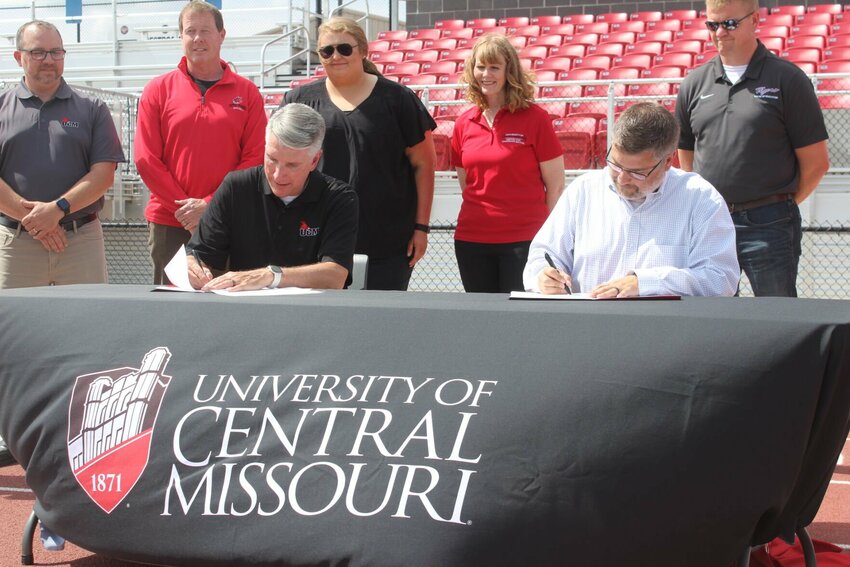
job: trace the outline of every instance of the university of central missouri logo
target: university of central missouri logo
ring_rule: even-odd
[[[148,463],[151,438],[161,403],[171,378],[163,373],[172,355],[167,347],[156,347],[145,354],[139,368],[124,367],[83,375],[76,378],[69,407],[68,450],[69,461],[76,480],[93,501],[107,513],[111,513],[134,487]]]

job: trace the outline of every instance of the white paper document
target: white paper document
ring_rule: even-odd
[[[510,295],[510,299],[525,300],[579,300],[602,301],[648,300],[678,300],[682,298],[677,295],[636,296],[630,297],[613,297],[599,298],[591,297],[589,293],[558,294],[556,295],[542,294],[538,292],[525,292],[513,291]]]
[[[155,291],[165,291],[199,293],[208,293],[193,288],[190,283],[188,273],[188,256],[186,246],[179,249],[173,258],[169,261],[164,270],[166,275],[173,285],[169,286],[156,286]],[[276,296],[285,295],[301,295],[321,293],[321,291],[312,289],[292,287],[288,288],[266,289],[243,291],[211,290],[215,294],[232,297]]]

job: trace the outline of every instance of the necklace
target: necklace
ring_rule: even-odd
[[[495,117],[500,109],[498,108],[488,108],[483,113],[489,125],[492,126],[495,119]]]

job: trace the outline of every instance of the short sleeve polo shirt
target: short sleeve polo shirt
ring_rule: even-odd
[[[18,86],[0,94],[0,175],[22,198],[38,201],[56,200],[88,173],[92,165],[103,162],[124,162],[125,158],[117,132],[109,110],[102,100],[75,92],[63,80],[53,99],[44,103],[27,88],[22,80]],[[74,213],[68,218],[75,219],[100,210],[104,204],[103,198]]]
[[[822,113],[811,81],[797,66],[772,54],[760,42],[741,80],[733,86],[725,76],[719,56],[691,72],[682,83],[677,100],[676,113],[681,125],[680,149],[694,151],[694,169],[715,186],[728,203],[741,203],[780,193],[796,193],[799,181],[799,168],[794,150],[828,139]]]
[[[229,173],[216,192],[189,243],[191,249],[197,251],[202,260],[214,268],[223,270],[227,267],[235,271],[249,270],[272,264],[288,267],[331,261],[351,271],[358,223],[358,197],[348,184],[315,171],[310,173],[306,188],[295,200],[286,205],[272,193],[261,166]]]

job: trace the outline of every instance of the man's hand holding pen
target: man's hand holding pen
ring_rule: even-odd
[[[190,283],[194,289],[200,289],[214,277],[211,272],[201,260],[196,251],[192,250],[191,255],[187,255],[188,274]]]
[[[547,252],[545,257],[549,267],[543,269],[538,275],[538,286],[542,294],[571,294],[571,289],[572,283],[570,275],[557,268]]]

